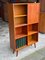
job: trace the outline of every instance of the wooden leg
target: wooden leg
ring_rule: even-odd
[[[32,44],[31,45],[32,47]]]
[[[34,47],[36,48],[36,43],[34,43]]]
[[[15,51],[16,50],[13,50],[13,55]]]
[[[2,17],[3,21],[5,21],[4,16]]]
[[[16,51],[16,58],[18,55],[18,51]],[[15,52],[15,50],[13,50],[13,55]]]
[[[18,51],[16,51],[16,58],[18,55]]]

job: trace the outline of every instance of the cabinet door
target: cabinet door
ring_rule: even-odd
[[[32,3],[28,4],[28,24],[36,23],[39,22],[39,17],[40,5],[39,3]]]

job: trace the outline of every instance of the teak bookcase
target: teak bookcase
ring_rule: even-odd
[[[36,42],[38,42],[38,25],[39,21],[40,9],[40,3],[9,3],[8,6],[8,15],[9,23],[10,37],[10,46],[13,50],[13,54],[16,50],[16,57],[18,54],[18,49],[19,51],[22,47],[23,48],[27,46],[29,46],[33,44],[34,44],[35,48],[36,46]]]

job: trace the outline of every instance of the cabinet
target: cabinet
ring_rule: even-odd
[[[41,7],[40,5],[41,9],[41,12],[45,12],[45,0],[39,0]]]
[[[40,5],[41,9],[40,16],[39,27],[39,32],[44,33],[45,33],[45,0],[38,0],[40,1]]]
[[[45,12],[41,12],[40,15],[39,27],[39,32],[44,33],[45,33]]]
[[[40,9],[40,3],[9,3],[8,5],[7,3],[8,9],[8,16],[9,24],[10,38],[10,46],[13,50],[13,54],[16,50],[16,57],[18,55],[18,51],[23,48],[31,45],[34,44],[35,48],[36,46],[36,42],[38,42],[38,25],[39,21]]]

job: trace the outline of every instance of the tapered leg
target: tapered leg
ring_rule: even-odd
[[[18,55],[18,51],[16,51],[16,58]]]
[[[36,43],[34,43],[34,47],[36,48]]]
[[[15,51],[13,49],[13,55]]]
[[[16,51],[16,58],[18,55],[18,51]],[[15,52],[15,50],[13,50],[13,55]]]

